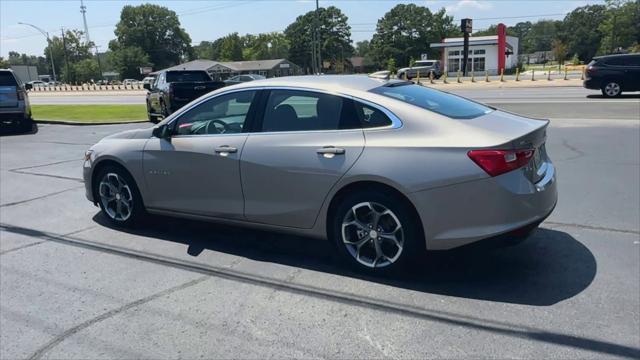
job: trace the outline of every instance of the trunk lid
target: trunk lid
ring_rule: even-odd
[[[173,98],[177,101],[188,102],[197,98],[205,94],[223,87],[226,85],[222,82],[212,81],[207,81],[205,82],[175,82],[170,84],[172,90]]]

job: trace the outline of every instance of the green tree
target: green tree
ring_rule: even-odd
[[[568,48],[569,53],[577,54],[578,58],[588,62],[595,54],[600,45],[603,35],[599,27],[595,24],[600,24],[605,20],[606,12],[605,6],[601,5],[589,5],[576,8],[565,17],[562,24],[564,40]]]
[[[199,59],[220,60],[220,52],[221,46],[223,39],[221,38],[212,42],[208,41],[203,41],[198,44],[194,48],[195,57]]]
[[[568,48],[566,44],[564,43],[559,39],[555,39],[552,43],[552,51],[556,60],[558,64],[559,69],[561,64],[564,64],[564,60],[566,59],[568,52]]]
[[[370,41],[366,40],[356,42],[355,51],[355,55],[357,56],[366,57],[369,55],[370,51]]]
[[[109,47],[113,51],[123,48],[138,48],[148,55],[148,59],[158,69],[165,68],[193,58],[194,54],[191,45],[191,39],[184,29],[180,27],[179,19],[175,12],[161,6],[152,4],[144,4],[137,6],[126,5],[122,8],[120,19],[115,30],[116,40],[110,42]],[[132,54],[130,49],[127,54]]]
[[[522,42],[522,52],[528,54],[537,51],[548,51],[552,49],[552,40],[559,38],[559,29],[563,21],[549,20],[541,20],[532,24],[530,29],[524,37],[520,39]]]
[[[75,64],[81,61],[92,57],[91,50],[94,46],[93,42],[86,43],[83,38],[83,32],[78,30],[68,30],[64,32],[64,39],[60,36],[53,36],[49,45],[44,50],[46,58],[46,62],[50,64],[51,60],[50,56],[49,47],[51,47],[52,52],[59,78],[66,82],[74,82],[78,81],[75,71]]]
[[[84,59],[74,64],[74,69],[77,81],[85,83],[85,82],[89,82],[100,78],[98,63],[95,59]]]
[[[351,45],[351,29],[347,22],[348,18],[336,7],[330,6],[330,7],[318,9],[318,29],[322,60],[330,62],[334,70],[339,62],[343,64],[345,60],[353,54],[353,48]],[[289,56],[290,60],[308,71],[311,67],[312,43],[315,18],[315,11],[311,11],[303,15],[297,17],[296,20],[285,29],[284,33],[287,40],[290,45]]]
[[[241,38],[237,32],[228,35],[222,38],[220,45],[220,50],[219,59],[214,59],[220,61],[239,61],[243,60],[243,43]]]
[[[260,60],[284,58],[288,58],[289,48],[289,43],[283,33],[275,32],[270,33],[264,33],[256,35],[247,34],[242,38],[244,46],[243,53],[244,60]]]
[[[444,8],[433,15],[428,8],[412,4],[398,4],[378,20],[376,31],[371,42],[371,53],[378,64],[383,65],[391,58],[401,66],[407,66],[411,57],[420,58],[422,53],[427,53],[431,57],[437,55],[437,51],[430,48],[428,44],[439,42],[446,37],[459,35],[461,33],[453,23],[453,18],[446,15]]]
[[[148,56],[140,47],[123,47],[108,53],[109,62],[115,71],[117,71],[122,79],[129,78],[140,79],[141,75],[139,69],[141,67],[152,66]]]
[[[0,57],[0,69],[5,69],[10,68],[10,62],[6,59],[2,57]]]
[[[601,22],[598,28],[603,36],[598,53],[603,54],[611,53],[615,52],[619,49],[625,49],[630,47],[635,43],[640,41],[640,1],[610,0],[606,0],[606,15],[604,21]]]

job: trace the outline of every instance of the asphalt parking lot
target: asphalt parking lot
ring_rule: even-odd
[[[536,110],[552,116],[546,147],[558,170],[559,204],[534,237],[517,246],[495,250],[455,251],[429,254],[423,267],[401,277],[371,278],[354,274],[334,263],[329,244],[316,240],[191,221],[152,216],[145,227],[134,230],[112,229],[85,196],[80,172],[84,150],[107,134],[151,124],[75,126],[41,124],[33,133],[0,137],[0,359],[32,358],[269,358],[273,357],[320,358],[640,358],[640,99],[632,97],[620,102],[574,95],[585,103],[567,100],[548,107],[543,96],[538,102],[516,97],[509,100],[509,110],[535,115]],[[484,101],[493,95],[505,104],[505,95],[483,92],[464,94]],[[598,113],[582,117],[590,108],[598,108]]]

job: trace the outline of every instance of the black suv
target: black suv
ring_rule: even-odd
[[[640,91],[640,53],[625,54],[596,57],[588,64],[586,71],[586,77],[582,85],[588,89],[597,89],[601,90],[603,95],[609,97],[619,96],[624,91]]]
[[[0,131],[4,132],[6,128],[17,126],[23,130],[28,131],[32,129],[33,123],[30,104],[27,92],[33,86],[30,84],[25,84],[16,76],[12,70],[6,69],[0,69]]]

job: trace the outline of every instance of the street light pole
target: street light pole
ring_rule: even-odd
[[[52,44],[49,35],[49,33],[38,27],[32,24],[20,22],[18,24],[29,26],[37,30],[45,36],[47,40],[49,50],[49,54],[51,59],[52,73],[54,83],[56,81],[57,81],[55,68],[52,50]]]

